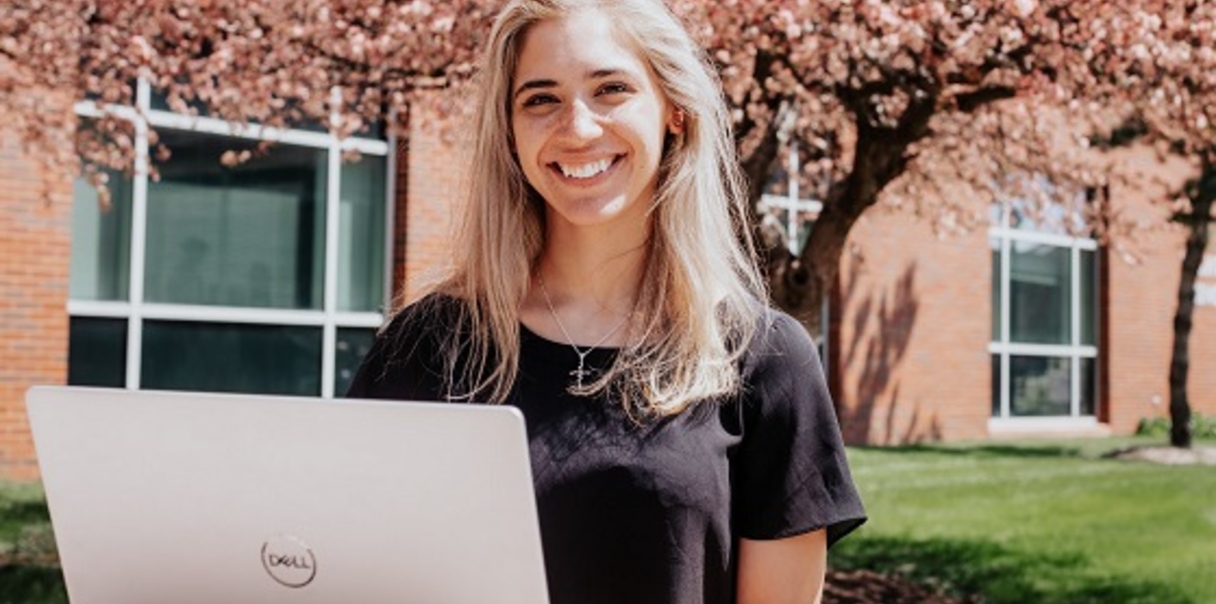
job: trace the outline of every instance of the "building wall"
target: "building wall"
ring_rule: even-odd
[[[400,275],[395,284],[395,291],[402,300],[413,299],[448,266],[451,249],[452,227],[463,191],[465,162],[463,152],[467,147],[459,143],[463,134],[441,117],[441,109],[424,102],[411,110],[408,141],[403,142],[399,158],[397,223],[399,236],[397,265]]]
[[[25,413],[24,398],[27,388],[34,384],[64,384],[67,376],[68,329],[67,301],[70,254],[71,194],[70,180],[44,180],[37,167],[20,153],[12,137],[0,134],[0,479],[34,479],[38,474]]]
[[[856,223],[849,237],[841,266],[838,304],[833,318],[834,330],[831,371],[838,372],[836,397],[847,442],[889,445],[938,440],[972,439],[986,437],[992,392],[988,346],[991,336],[991,262],[986,233],[975,233],[938,240],[924,220],[880,209],[869,211]]]
[[[1124,185],[1111,190],[1122,216],[1138,226],[1116,240],[1107,254],[1108,279],[1104,352],[1108,370],[1105,384],[1111,429],[1117,433],[1132,433],[1141,418],[1168,417],[1169,395],[1168,377],[1173,343],[1173,327],[1186,234],[1180,227],[1167,227],[1168,208],[1144,200],[1160,198],[1163,186],[1179,186],[1195,169],[1176,159],[1162,163],[1151,153],[1128,154],[1122,159],[1138,173],[1151,175],[1162,181],[1139,186]],[[1188,394],[1192,410],[1208,416],[1216,416],[1216,321],[1216,296],[1197,295],[1189,347],[1190,363]],[[1216,245],[1209,244],[1207,258],[1212,276],[1201,277],[1196,285],[1216,288]]]
[[[832,334],[834,383],[843,428],[848,442],[882,445],[989,437],[993,378],[988,350],[994,309],[991,297],[992,269],[986,231],[938,240],[924,221],[876,207],[861,218],[852,230],[842,260]],[[1192,169],[1176,159],[1162,163],[1150,152],[1134,152],[1117,157],[1132,178],[1151,177],[1142,185],[1121,184],[1112,189],[1113,202],[1128,225],[1101,254],[1102,272],[1099,417],[1114,434],[1133,434],[1141,418],[1168,417],[1169,393],[1168,377],[1185,232],[1168,224],[1164,207],[1144,200],[1161,198],[1163,187],[1178,187]],[[1193,411],[1216,417],[1216,254],[1216,244],[1208,249],[1207,276],[1200,276],[1199,289],[1212,288],[1197,296],[1190,346],[1189,398]]]

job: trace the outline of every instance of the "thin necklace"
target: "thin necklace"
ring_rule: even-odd
[[[629,321],[631,314],[626,315],[614,328],[609,331],[596,343],[583,350],[574,344],[574,340],[564,326],[556,312],[542,277],[538,274],[537,278],[543,296],[549,310],[561,332],[578,357],[578,368],[569,373],[576,379],[576,387],[580,389],[584,386],[583,379],[592,375],[592,371],[585,368],[585,361],[587,356],[593,349],[598,348]]]

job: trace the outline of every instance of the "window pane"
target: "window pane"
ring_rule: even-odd
[[[83,178],[76,178],[73,188],[72,234],[69,296],[77,300],[128,300],[128,294],[132,188],[130,179],[118,172],[106,171],[109,177],[110,205],[107,209],[101,206],[97,190]]]
[[[345,395],[361,362],[370,350],[374,340],[376,331],[372,329],[340,328],[337,332],[337,339],[335,349],[335,396],[341,397]]]
[[[991,416],[996,417],[1001,417],[1001,356],[999,355],[991,355]]]
[[[258,156],[255,143],[222,137],[172,132],[161,136],[173,155],[160,169],[161,180],[148,185],[147,249],[145,299],[154,302],[259,307],[317,309],[322,305],[327,151],[281,144],[272,147],[265,156]],[[223,152],[231,149],[252,151],[254,157],[240,166],[226,169],[219,160]]]
[[[1016,241],[1013,243],[1010,271],[1011,341],[1023,343],[1071,344],[1070,261],[1070,248]]]
[[[1071,381],[1070,372],[1070,361],[1066,358],[1010,356],[1010,411],[1012,416],[1066,416],[1070,414]]]
[[[141,388],[155,389],[302,395],[319,396],[322,329],[314,327],[281,326],[155,321],[144,321]]]
[[[68,385],[80,386],[125,387],[126,364],[127,321],[123,319],[72,317],[70,321],[68,372]]]
[[[1079,407],[1081,416],[1091,416],[1095,415],[1097,386],[1097,364],[1096,359],[1092,358],[1080,358],[1081,380],[1081,398]]]
[[[343,164],[341,179],[338,290],[338,306],[341,311],[374,311],[382,307],[384,294],[385,233],[386,158],[364,155],[358,162]]]
[[[999,238],[992,238],[989,240],[991,249],[991,266],[992,274],[991,281],[992,285],[991,290],[991,340],[996,341],[1002,341],[1002,335],[1001,331],[1002,299],[1001,241]]]
[[[1080,318],[1081,344],[1096,345],[1097,320],[1099,309],[1096,295],[1098,283],[1095,252],[1083,250],[1080,253],[1080,312]]]

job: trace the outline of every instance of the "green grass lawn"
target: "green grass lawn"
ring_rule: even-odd
[[[0,604],[39,604],[66,603],[67,599],[57,561],[49,519],[41,489],[35,485],[16,485],[0,482]]]
[[[866,499],[871,521],[832,550],[831,563],[839,569],[866,568],[903,574],[986,604],[1018,603],[1067,604],[1206,604],[1216,602],[1216,467],[1172,467],[1100,459],[1101,453],[1145,439],[1112,439],[1049,442],[985,443],[879,449],[850,449],[855,477]],[[0,604],[45,604],[66,602],[41,492],[36,486],[0,484]]]
[[[940,584],[958,596],[980,596],[985,603],[1087,603],[1204,604],[1216,602],[1216,467],[1172,467],[1099,458],[1102,453],[1129,444],[1160,444],[1159,440],[1121,439],[973,444],[850,450],[850,459],[872,519],[865,527],[832,550],[831,562],[837,568],[868,568],[904,574],[923,582]]]

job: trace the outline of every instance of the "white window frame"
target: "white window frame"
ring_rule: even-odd
[[[801,251],[798,246],[798,231],[803,220],[821,214],[823,207],[822,201],[815,199],[801,197],[799,177],[801,167],[797,142],[780,133],[779,138],[788,148],[787,174],[788,178],[787,195],[762,194],[757,209],[762,213],[774,208],[784,211],[786,216],[786,238],[787,248],[791,254],[797,256]],[[820,324],[823,329],[821,341],[817,342],[825,376],[831,370],[828,361],[830,339],[827,335],[830,318],[830,303],[825,295],[820,311]]]
[[[382,308],[389,309],[392,297],[392,258],[395,186],[396,142],[391,132],[387,141],[354,137],[340,140],[334,134],[256,125],[235,125],[217,118],[182,115],[151,107],[151,86],[142,78],[137,83],[135,107],[113,105],[100,109],[91,101],[77,102],[74,107],[77,116],[97,119],[107,112],[133,124],[135,131],[135,163],[133,176],[128,291],[127,301],[97,301],[68,299],[67,310],[71,317],[127,319],[127,328],[125,389],[138,390],[141,379],[143,321],[148,320],[166,320],[200,323],[231,323],[282,326],[309,326],[322,328],[322,351],[320,360],[321,396],[329,399],[340,393],[334,393],[337,331],[342,328],[376,328],[384,324],[384,312],[345,312],[337,310],[338,284],[339,223],[342,153],[349,150],[386,159],[384,264]],[[324,283],[322,308],[308,310],[151,303],[145,302],[143,289],[146,253],[148,161],[149,153],[147,134],[150,128],[216,135],[249,140],[268,141],[326,150],[328,163],[327,178]]]
[[[1064,432],[1092,430],[1098,427],[1097,413],[1100,394],[1095,383],[1094,416],[1080,415],[1080,404],[1082,392],[1081,362],[1084,358],[1098,360],[1098,345],[1081,344],[1081,253],[1087,251],[1095,254],[1095,271],[1098,267],[1098,242],[1093,239],[1046,232],[1023,230],[1010,227],[1011,209],[1009,204],[1003,204],[1000,214],[1000,224],[989,229],[989,241],[995,239],[999,242],[1001,259],[1000,274],[992,277],[1000,280],[1000,339],[989,343],[988,350],[991,355],[999,355],[1000,375],[992,377],[999,380],[999,416],[989,416],[989,431],[994,432],[1016,433],[1020,431],[1043,432],[1057,431]],[[1016,241],[1061,247],[1070,250],[1070,345],[1011,343],[1010,309],[1011,295],[1010,288],[1012,246]],[[1070,410],[1068,416],[1020,417],[1011,415],[1010,384],[1010,355],[1067,358],[1070,362]],[[1091,315],[1097,320],[1098,309],[1094,308]],[[1095,340],[1101,336],[1095,324]]]
[[[787,169],[788,182],[786,195],[762,194],[759,204],[761,212],[774,208],[782,210],[786,213],[786,225],[787,248],[791,254],[797,255],[800,251],[798,247],[798,230],[803,219],[809,216],[817,216],[823,209],[822,201],[810,198],[804,198],[800,196],[800,185],[798,177],[801,167],[796,141],[789,141]]]

